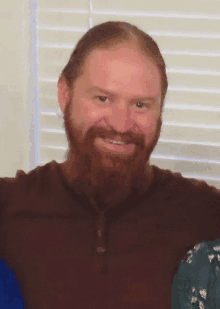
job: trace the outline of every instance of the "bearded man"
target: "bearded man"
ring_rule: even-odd
[[[0,179],[1,225],[1,254],[10,267],[14,269],[28,308],[34,309],[63,308],[98,308],[115,309],[170,308],[172,283],[181,259],[189,248],[198,242],[215,239],[220,235],[218,220],[220,200],[220,192],[204,182],[188,179],[150,164],[150,156],[158,141],[161,131],[163,106],[168,85],[164,60],[155,41],[148,35],[133,25],[123,22],[106,22],[89,30],[79,41],[59,79],[58,86],[58,100],[64,116],[64,125],[69,146],[66,160],[59,165],[55,160],[26,174],[20,170],[13,179],[4,178]]]

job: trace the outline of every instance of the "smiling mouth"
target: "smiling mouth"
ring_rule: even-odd
[[[108,142],[114,144],[122,145],[126,145],[128,143],[116,141],[108,139],[105,140]]]
[[[106,138],[99,137],[95,139],[95,142],[96,146],[105,152],[111,152],[112,155],[119,155],[121,154],[125,156],[126,155],[130,155],[134,153],[135,149],[136,148],[134,143],[126,143],[126,141],[117,141]]]

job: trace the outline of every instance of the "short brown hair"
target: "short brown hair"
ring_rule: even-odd
[[[129,23],[125,22],[116,22],[110,21],[98,25],[92,28],[81,38],[73,51],[67,64],[63,70],[60,77],[59,81],[64,77],[67,84],[70,89],[73,85],[73,82],[80,76],[82,67],[88,55],[93,49],[104,48],[109,48],[117,44],[123,43],[127,41],[135,43],[140,50],[147,56],[150,56],[157,66],[159,70],[161,75],[162,95],[162,102],[164,102],[165,97],[167,90],[168,84],[166,72],[166,66],[163,58],[161,54],[158,46],[154,40],[147,34],[135,26]]]

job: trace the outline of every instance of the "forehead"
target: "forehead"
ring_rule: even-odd
[[[84,79],[90,84],[94,84],[106,88],[113,88],[120,91],[140,92],[139,94],[147,89],[151,94],[155,94],[161,90],[161,79],[159,70],[154,60],[140,52],[134,45],[129,44],[127,45],[123,44],[109,49],[94,49],[87,58],[84,65]]]

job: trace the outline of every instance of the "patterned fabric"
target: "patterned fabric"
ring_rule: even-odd
[[[181,261],[180,266],[177,273],[174,277],[171,296],[172,309],[191,309],[195,308],[204,309],[220,309],[220,239],[208,242],[203,242],[196,244],[192,250],[188,251],[185,258]]]

